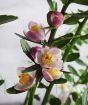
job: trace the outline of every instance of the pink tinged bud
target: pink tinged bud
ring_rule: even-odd
[[[25,33],[24,33],[26,37],[30,40],[35,42],[39,42],[45,40],[45,31],[42,26],[34,22],[30,22],[28,26],[29,31]]]
[[[41,47],[37,46],[36,47],[32,47],[30,51],[31,55],[34,59],[36,59],[36,55],[39,50],[40,52]]]
[[[59,12],[55,11],[50,11],[47,15],[47,20],[49,25],[52,26],[57,27],[63,24],[64,18],[63,14]]]

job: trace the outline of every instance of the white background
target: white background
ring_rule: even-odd
[[[19,17],[19,19],[13,22],[6,24],[0,26],[0,75],[6,80],[5,85],[1,86],[0,89],[0,103],[15,102],[19,102],[24,100],[25,94],[14,95],[10,95],[5,92],[5,89],[9,87],[14,85],[18,80],[17,75],[17,70],[16,72],[17,67],[22,66],[27,66],[29,65],[28,61],[29,61],[28,59],[23,53],[20,46],[20,39],[13,33],[17,32],[22,34],[23,30],[28,27],[27,26],[28,22],[32,20],[32,21],[36,21],[45,24],[43,25],[47,25],[46,20],[46,14],[48,11],[48,5],[46,1],[47,0],[0,0],[0,14],[2,14],[15,15]],[[68,10],[68,11],[72,12],[70,11],[76,12],[78,7],[79,8],[87,11],[88,7],[74,4],[75,5],[71,5]],[[81,49],[81,55],[84,59],[84,52],[87,53],[88,46],[83,46]],[[66,30],[67,31],[68,31],[68,27],[65,26],[65,30],[62,26],[61,29],[60,31],[59,29],[59,34],[64,34]],[[61,9],[62,5],[60,1],[58,0],[57,0],[59,7],[59,12]],[[33,46],[32,42],[31,45]],[[43,95],[43,92],[42,93]]]

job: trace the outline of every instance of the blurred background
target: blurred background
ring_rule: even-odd
[[[9,87],[14,85],[18,81],[17,74],[17,67],[22,66],[28,66],[29,64],[29,60],[22,51],[21,48],[20,44],[20,40],[14,33],[16,32],[22,34],[23,30],[27,28],[27,26],[28,22],[32,20],[33,21],[39,22],[45,25],[47,25],[46,16],[47,11],[48,13],[49,8],[47,3],[46,0],[0,0],[0,15],[5,14],[18,16],[19,18],[18,20],[2,25],[0,25],[0,78],[6,79],[5,80],[5,84],[0,87],[0,105],[4,105],[2,104],[8,105],[5,103],[12,103],[19,102],[23,102],[25,95],[25,93],[24,93],[17,95],[11,95],[5,92],[5,89],[9,88]],[[88,10],[88,8],[87,6],[83,6],[75,4],[69,5],[68,12],[72,12],[74,13],[76,12],[78,8],[84,10]],[[65,24],[63,27],[62,25],[58,31],[58,35],[64,34],[66,32],[70,30],[72,26],[67,27]],[[84,54],[86,55],[88,51],[87,52],[88,46],[83,45],[80,50],[81,52],[81,56],[84,60],[85,58]],[[58,10],[60,11],[62,7],[62,2],[61,4],[60,0],[56,0],[58,3],[59,8]],[[29,43],[31,44],[32,47],[33,45],[33,43]],[[44,92],[45,91],[42,91],[42,95]],[[41,91],[39,92],[38,90],[38,93],[41,93]]]

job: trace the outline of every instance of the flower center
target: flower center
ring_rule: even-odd
[[[19,83],[21,83],[23,85],[27,84],[29,80],[30,79],[29,74],[25,73],[23,73],[18,77],[20,78]]]
[[[41,59],[44,64],[50,64],[54,61],[55,57],[49,52],[46,52],[42,57]]]
[[[35,24],[31,26],[31,31],[37,32],[38,31],[39,31],[41,27],[39,25]]]
[[[54,80],[59,73],[60,75],[60,71],[56,68],[52,68],[48,70],[48,72],[53,78]]]

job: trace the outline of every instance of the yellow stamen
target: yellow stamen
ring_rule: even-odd
[[[30,78],[29,79],[29,74],[25,73],[23,73],[18,77],[20,78],[19,83],[21,83],[23,85],[27,83],[28,83],[28,82]]]
[[[54,80],[57,76],[58,74],[59,76],[60,72],[57,68],[52,68],[48,70],[48,72],[53,78]]]
[[[38,31],[39,31],[41,27],[39,25],[35,24],[31,26],[31,31],[37,32]]]
[[[42,59],[41,59],[44,64],[51,64],[54,60],[55,58],[50,52],[46,52],[42,57]]]

